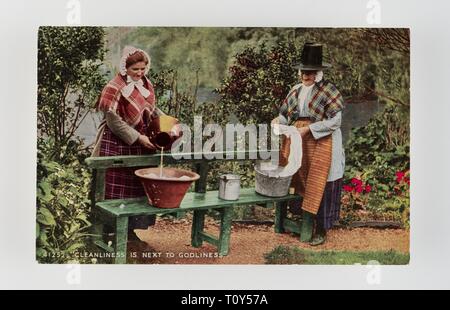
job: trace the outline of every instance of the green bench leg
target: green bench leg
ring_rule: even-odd
[[[195,182],[194,191],[198,193],[206,193],[207,185],[207,176],[209,168],[209,165],[207,161],[203,161],[203,162],[195,164],[195,168],[196,172],[200,175],[200,178]]]
[[[92,234],[91,239],[94,244],[101,242],[103,242],[104,225],[102,221],[102,219],[99,213],[94,211],[92,215],[92,220],[93,226],[92,224],[91,232]]]
[[[286,218],[287,214],[287,202],[282,201],[284,202],[280,202],[276,203],[275,218],[275,222],[274,229],[276,233],[283,233],[285,232],[284,225],[284,219]]]
[[[206,211],[207,210],[197,210],[193,212],[193,220],[191,234],[191,245],[194,247],[201,247],[202,245],[203,240],[200,234],[204,229],[204,222]]]
[[[218,251],[220,256],[224,256],[228,254],[229,250],[230,237],[231,233],[231,227],[233,211],[233,207],[227,207],[220,210],[221,216],[221,222],[219,240]]]
[[[128,217],[120,217],[116,218],[116,231],[115,242],[116,240],[115,247],[116,257],[114,261],[115,264],[126,264],[127,254],[127,249],[128,227]]]
[[[303,242],[308,242],[310,241],[312,237],[314,220],[314,215],[308,212],[304,211],[303,210],[302,216],[302,220],[300,236],[300,241]]]
[[[94,243],[97,242],[102,242],[103,240],[103,235],[104,229],[103,231],[104,226],[103,223],[94,223],[92,229],[92,240]]]

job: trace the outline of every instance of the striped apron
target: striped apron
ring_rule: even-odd
[[[311,133],[309,133],[302,138],[303,154],[301,167],[293,177],[291,183],[291,187],[294,187],[296,193],[303,197],[302,202],[302,208],[303,210],[316,215],[319,211],[327,182],[328,175],[331,164],[332,150],[332,139],[331,135],[315,140]],[[286,164],[289,155],[290,139],[283,136],[280,157],[281,166]],[[308,126],[312,121],[308,118],[300,118],[292,124],[298,128]]]

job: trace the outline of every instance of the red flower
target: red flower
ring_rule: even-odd
[[[357,193],[361,193],[363,191],[363,187],[361,185],[357,185],[355,188],[355,190]]]
[[[362,185],[362,181],[356,178],[352,178],[351,183],[352,184],[356,186],[360,186]]]
[[[366,193],[370,193],[371,191],[371,187],[368,183],[365,187],[365,191]]]
[[[405,173],[401,171],[397,171],[396,174],[396,179],[397,183],[399,183],[403,180]]]
[[[343,188],[344,191],[349,192],[353,191],[353,187],[349,185],[344,185]]]
[[[409,186],[410,184],[410,180],[411,179],[407,178],[406,182]]]

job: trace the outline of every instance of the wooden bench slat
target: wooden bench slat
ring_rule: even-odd
[[[146,197],[132,199],[112,200],[108,200],[97,202],[96,206],[116,217],[127,216],[162,214],[168,214],[181,211],[221,208],[225,206],[240,205],[245,205],[278,201],[283,201],[292,200],[299,197],[296,195],[288,195],[281,197],[268,197],[257,194],[253,188],[246,188],[240,190],[240,196],[239,200],[230,201],[220,199],[218,196],[218,191],[209,191],[205,194],[192,192],[187,193],[182,202],[179,208],[171,209],[156,208],[149,205]],[[118,207],[122,204],[126,206],[123,208]]]
[[[95,201],[100,201],[104,200],[105,196],[105,185],[106,169],[97,169],[94,177],[95,191]]]
[[[165,153],[163,156],[165,165],[172,164],[183,164],[191,162],[204,162],[205,160],[212,161],[224,161],[231,160],[229,161],[242,160],[254,160],[261,159],[259,154],[263,151],[253,150],[247,151],[227,151],[203,153]],[[93,169],[120,167],[134,167],[159,165],[160,161],[160,153],[148,155],[135,155],[113,156],[90,157],[85,160],[88,166]],[[183,157],[182,159],[176,159],[172,157],[174,156]],[[278,150],[271,150],[268,152],[278,152]]]

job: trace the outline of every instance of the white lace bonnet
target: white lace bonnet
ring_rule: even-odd
[[[129,57],[137,52],[141,52],[145,55],[148,60],[145,71],[145,75],[147,75],[150,68],[151,60],[150,56],[143,50],[141,49],[136,48],[132,46],[125,46],[123,50],[122,55],[120,62],[119,67],[120,74],[124,76],[128,73],[125,72],[127,71],[126,66],[126,62],[128,58]]]
[[[315,83],[316,83],[320,82],[323,78],[324,75],[322,70],[321,70],[317,71],[317,73],[315,79]],[[298,73],[298,75],[301,76],[301,71],[299,68]]]

